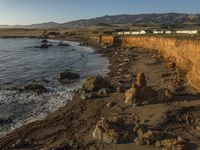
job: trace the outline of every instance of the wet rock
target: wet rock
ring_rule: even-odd
[[[80,75],[76,73],[67,71],[60,73],[59,76],[59,80],[74,80],[80,78]]]
[[[23,91],[35,92],[39,94],[42,93],[47,92],[47,90],[43,85],[37,84],[30,84],[28,85],[23,87]]]
[[[48,43],[48,40],[44,39],[43,41],[42,39],[42,43]]]
[[[21,138],[23,139],[19,139],[10,147],[18,149],[25,148],[33,144],[30,143],[32,143],[31,140],[32,139],[26,138]]]
[[[136,77],[136,83],[138,86],[139,87],[146,87],[146,79],[144,73],[138,73]]]
[[[69,44],[60,42],[58,45],[59,47],[63,47],[70,46]]]
[[[100,76],[96,76],[98,77],[89,77],[84,81],[82,89],[84,89],[86,91],[97,91],[104,88],[109,88],[110,84],[109,81]]]
[[[0,125],[4,125],[13,123],[13,120],[10,118],[5,117],[1,117],[0,120]]]
[[[43,49],[48,49],[49,47],[49,45],[45,43],[41,45],[40,48]]]
[[[35,48],[45,49],[49,49],[47,48],[54,46],[52,44],[48,44],[44,42],[44,43],[39,46],[35,46]]]

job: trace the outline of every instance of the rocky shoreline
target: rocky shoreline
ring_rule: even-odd
[[[198,98],[192,96],[187,90],[185,86],[185,74],[173,63],[163,59],[163,57],[155,51],[151,51],[135,47],[99,48],[99,45],[93,45],[98,51],[109,59],[110,63],[110,71],[106,77],[91,77],[86,80],[82,88],[75,95],[72,101],[68,103],[63,107],[51,114],[44,120],[33,122],[18,129],[0,139],[0,149],[53,149],[57,150],[62,149],[138,149],[144,150],[149,149],[158,149],[162,148],[169,149],[194,149],[200,146],[198,142],[199,122],[198,117],[200,102],[196,101]]]

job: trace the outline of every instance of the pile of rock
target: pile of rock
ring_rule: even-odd
[[[110,91],[110,82],[106,79],[100,76],[95,76],[97,77],[89,77],[86,79],[85,80],[82,87],[81,92],[81,97],[83,100],[90,99],[98,97],[105,97],[109,95]]]
[[[137,105],[153,103],[164,102],[171,100],[173,96],[171,91],[168,89],[167,88],[158,90],[158,91],[155,90],[150,87],[147,86],[146,79],[144,73],[138,73],[136,79],[136,83],[132,85],[132,86],[125,94],[125,103],[129,105]]]
[[[109,144],[119,144],[130,143],[134,142],[137,146],[146,145],[160,147],[168,149],[174,149],[181,150],[185,148],[187,143],[186,144],[186,140],[183,139],[172,134],[161,131],[158,131],[154,129],[150,129],[149,127],[136,123],[136,118],[131,118],[132,122],[128,118],[131,116],[116,116],[110,119],[101,118],[96,125],[95,129],[92,133],[93,138],[99,141]],[[132,124],[131,128],[130,124]]]
[[[138,146],[141,145],[152,145],[158,147],[163,147],[167,149],[175,149],[180,150],[185,149],[186,141],[181,138],[171,134],[166,133],[161,131],[151,130],[147,128],[142,127],[137,125],[138,126],[135,126],[133,130],[137,135],[137,136],[134,140],[134,141]]]
[[[98,122],[92,134],[94,139],[98,140],[102,142],[110,144],[112,143],[116,144],[119,143],[123,143],[130,142],[130,139],[132,139],[134,135],[132,131],[131,133],[122,126],[121,122],[118,122],[118,120],[112,121],[109,120],[104,118],[101,118]]]

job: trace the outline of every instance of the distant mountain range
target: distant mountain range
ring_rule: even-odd
[[[50,22],[38,24],[34,24],[25,26],[21,25],[14,26],[0,25],[0,28],[39,28],[43,29],[61,27],[73,28],[80,27],[84,27],[96,25],[103,25],[122,24],[200,24],[200,14],[191,14],[173,13],[167,13],[163,14],[145,14],[131,15],[121,14],[123,15],[106,16],[89,19],[83,19],[69,22],[58,24],[60,23]]]
[[[30,29],[34,28],[39,29],[43,29],[54,28],[60,25],[59,23],[53,22],[49,22],[45,23],[36,24],[26,25],[0,25],[0,28],[25,28]]]

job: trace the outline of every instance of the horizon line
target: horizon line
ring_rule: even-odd
[[[97,18],[108,16],[112,16],[125,15],[144,15],[159,14],[191,14],[196,15],[200,14],[200,13],[194,13],[190,12],[192,13],[180,12],[169,12],[155,13],[151,12],[153,13],[136,13],[132,14],[128,13],[115,14],[109,15],[103,15],[95,17],[82,18],[81,20],[81,18],[67,21],[59,22],[61,21],[50,21],[42,22],[38,22],[27,24],[0,24],[0,26],[9,26],[7,27],[11,26],[9,27],[16,26],[29,26],[39,24],[49,23],[53,23],[62,24],[75,21],[83,20],[87,20]]]

